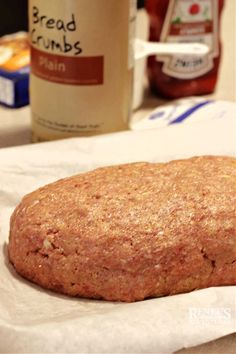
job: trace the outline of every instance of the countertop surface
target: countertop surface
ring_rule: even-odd
[[[211,98],[232,101],[236,101],[236,0],[227,0],[222,17],[221,33],[223,46],[223,51],[218,84],[214,94],[207,96]],[[30,108],[26,107],[19,109],[10,109],[2,107],[0,109],[0,148],[22,145],[26,144],[30,144],[31,140],[30,117]],[[192,348],[184,349],[177,352],[182,354],[230,354],[236,353],[236,334],[233,334],[209,343]],[[139,119],[159,105],[166,102],[153,96],[147,91],[145,97],[144,103],[141,108],[133,114],[134,120]]]
[[[223,50],[218,83],[215,92],[207,97],[216,99],[236,101],[236,0],[227,0],[222,17],[221,30],[221,34],[223,46]],[[11,109],[0,107],[0,148],[5,147],[27,144],[31,143],[30,116],[30,108],[26,107],[19,109]],[[141,118],[156,107],[167,102],[152,95],[147,90],[142,107],[133,114],[133,119],[137,120]]]

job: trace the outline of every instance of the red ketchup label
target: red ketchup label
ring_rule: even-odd
[[[158,60],[164,63],[162,70],[166,74],[175,78],[190,79],[198,77],[206,73],[212,69],[214,65],[214,58],[219,55],[218,36],[218,6],[216,0],[203,0],[194,2],[191,0],[171,0],[169,5],[160,38],[161,41],[166,42],[180,43],[183,42],[198,42],[206,44],[209,48],[209,54],[204,57],[188,56],[179,55],[174,57],[170,56],[162,56],[158,57]]]

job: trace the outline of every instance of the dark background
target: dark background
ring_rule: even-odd
[[[28,27],[27,24],[28,20],[27,19],[27,10],[28,0],[0,0],[0,36],[5,35],[3,34],[8,34],[23,30],[26,31]],[[144,0],[138,0],[138,7],[140,8],[144,6]],[[51,1],[49,0],[43,0],[46,1]]]
[[[26,0],[0,0],[0,36],[7,34],[13,33],[18,31],[27,30],[27,5],[28,1]],[[49,0],[44,0],[47,1],[51,1]]]
[[[146,0],[138,0],[138,8],[140,8],[144,7],[145,3],[144,5],[145,1]]]

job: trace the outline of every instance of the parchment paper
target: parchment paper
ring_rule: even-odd
[[[97,166],[136,161],[166,161],[172,159],[205,154],[236,155],[236,116],[231,119],[220,119],[214,122],[196,123],[192,125],[174,126],[154,131],[121,133],[91,138],[77,138],[68,140],[0,150],[0,353],[7,353],[171,353],[179,349],[207,342],[236,331],[236,286],[210,288],[179,295],[154,299],[128,304],[76,299],[59,295],[43,290],[18,276],[8,262],[7,253],[9,218],[13,210],[24,194],[56,179],[92,169]]]

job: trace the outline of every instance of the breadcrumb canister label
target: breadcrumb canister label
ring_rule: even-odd
[[[31,47],[31,71],[30,86],[32,121],[33,141],[42,141],[77,136],[87,136],[113,132],[128,129],[129,119],[131,110],[133,79],[133,54],[132,49],[136,8],[136,0],[49,0],[29,0],[29,27]]]
[[[53,54],[47,53],[37,49],[32,46],[31,49],[31,54],[32,62],[31,69],[33,74],[42,79],[57,83],[75,85],[98,85],[103,84],[103,70],[104,60],[103,56],[89,57],[72,57]]]

